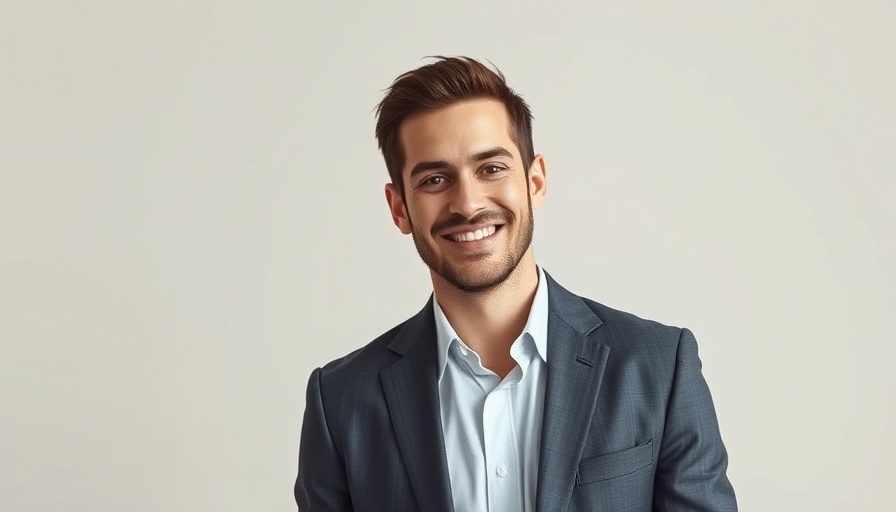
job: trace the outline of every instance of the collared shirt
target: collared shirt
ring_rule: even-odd
[[[510,354],[517,364],[503,380],[482,365],[480,357],[459,338],[436,300],[433,300],[438,348],[440,409],[454,509],[459,512],[469,511],[508,512],[534,511],[547,365],[548,291],[543,271],[539,268],[539,281],[526,325],[519,337],[511,345]]]

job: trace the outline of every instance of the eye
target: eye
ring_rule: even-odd
[[[433,187],[438,186],[444,184],[446,180],[444,176],[436,174],[428,177],[420,181],[419,186],[424,187]]]
[[[494,175],[506,170],[506,167],[498,164],[489,164],[482,167],[481,173],[487,175]]]

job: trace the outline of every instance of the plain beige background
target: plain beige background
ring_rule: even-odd
[[[896,511],[896,370],[896,176],[896,3],[884,1],[580,2],[550,6],[524,2],[418,2],[166,1],[3,2],[0,24],[0,508],[7,511],[290,511],[306,379],[313,368],[354,349],[421,308],[431,287],[411,242],[391,225],[381,188],[387,176],[373,138],[373,108],[392,78],[433,54],[467,54],[493,61],[534,109],[536,149],[546,155],[550,185],[546,205],[536,216],[536,259],[569,289],[614,307],[695,330],[730,457],[730,474],[744,511]]]

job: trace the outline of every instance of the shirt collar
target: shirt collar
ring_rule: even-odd
[[[542,269],[538,266],[538,283],[527,321],[521,335],[528,334],[533,340],[538,353],[542,360],[547,362],[548,305],[548,289],[546,279]],[[438,377],[441,381],[448,360],[448,351],[455,341],[460,341],[457,335],[440,306],[436,297],[433,303],[438,355]]]

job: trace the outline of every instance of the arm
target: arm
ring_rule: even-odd
[[[737,511],[737,506],[733,489],[726,475],[727,463],[727,454],[721,438],[716,415],[709,389],[701,373],[702,364],[698,356],[696,340],[689,330],[683,329],[680,334],[676,365],[666,417],[665,431],[659,451],[655,485],[653,507],[655,511]]]
[[[330,511],[349,511],[353,509],[349,493],[346,473],[343,461],[333,442],[325,415],[321,392],[320,376],[322,371],[318,368],[311,375],[307,389],[306,404],[300,442],[298,475],[294,490],[299,512]]]

